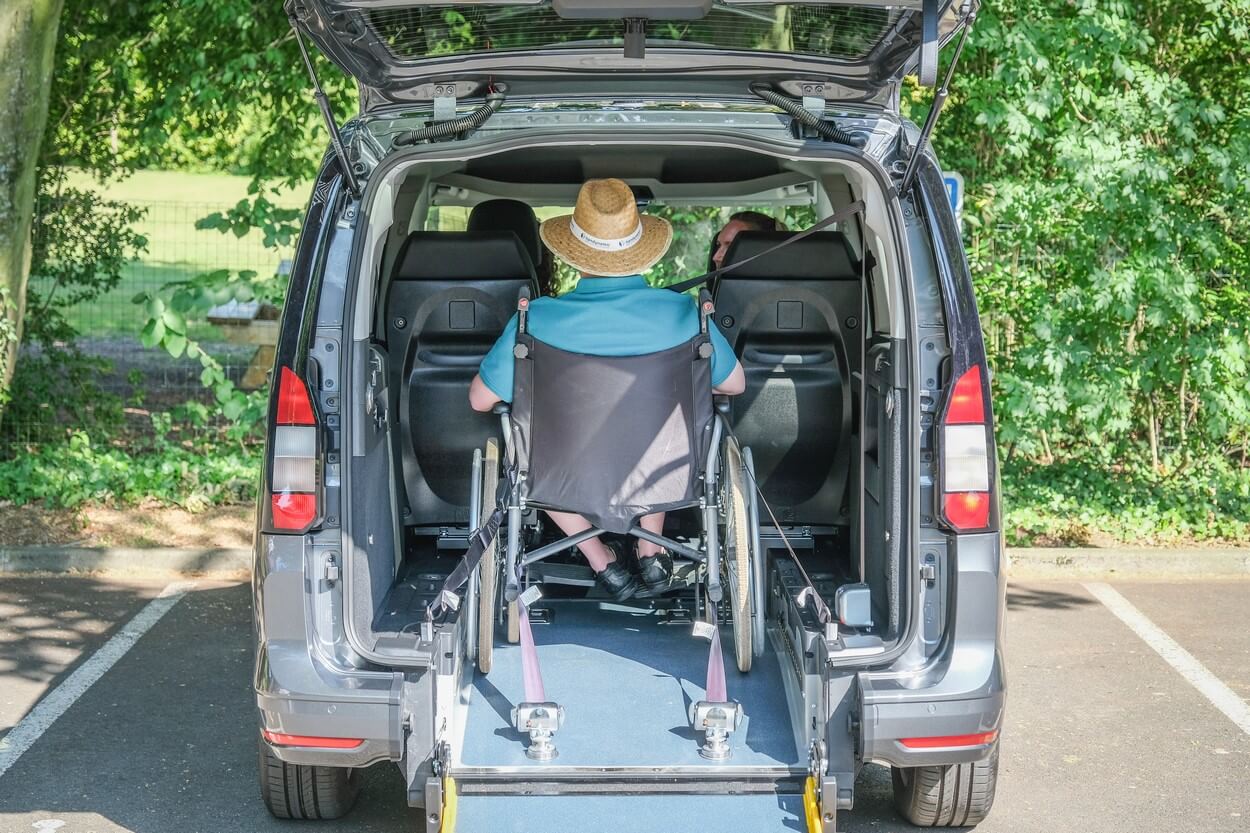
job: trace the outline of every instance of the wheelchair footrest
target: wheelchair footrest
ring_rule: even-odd
[[[537,583],[544,583],[586,587],[592,587],[596,584],[593,572],[588,565],[539,562],[528,566],[527,571],[530,579]]]

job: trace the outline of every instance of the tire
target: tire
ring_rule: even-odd
[[[495,540],[485,552],[479,564],[477,624],[477,665],[481,674],[489,674],[493,664],[493,651],[499,578],[498,547],[498,535]],[[495,509],[495,499],[499,477],[500,454],[498,439],[490,438],[486,443],[483,458],[481,504],[479,517],[484,525]]]
[[[725,529],[722,538],[722,569],[729,592],[737,668],[744,673],[750,671],[753,657],[752,644],[751,587],[750,578],[752,566],[752,545],[749,524],[747,495],[741,450],[736,440],[732,439],[725,443],[722,502],[724,507]]]
[[[352,808],[358,794],[360,778],[356,769],[347,768],[289,764],[278,759],[262,738],[259,742],[259,780],[262,798],[269,812],[276,818],[299,820],[326,820],[340,818]]]
[[[923,827],[968,827],[978,824],[986,818],[992,807],[995,795],[998,769],[998,746],[995,742],[992,752],[986,759],[972,763],[892,769],[893,792],[896,809],[910,823]]]

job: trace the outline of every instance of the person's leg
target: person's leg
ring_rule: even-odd
[[[595,537],[582,542],[577,546],[596,573],[601,572],[610,564],[616,561],[616,556],[599,538]],[[590,523],[583,517],[574,513],[546,510],[547,514],[566,535],[573,535],[591,527]]]
[[[654,543],[637,539],[637,549],[639,560],[639,574],[645,588],[641,595],[645,597],[654,597],[666,592],[671,587],[673,571],[672,558],[668,555],[659,556],[666,551],[663,547]],[[645,516],[638,523],[643,529],[656,534],[662,534],[665,513],[661,512]]]
[[[656,534],[662,534],[665,516],[665,512],[659,512],[642,517],[639,522],[640,526],[647,531]],[[637,551],[640,558],[646,558],[654,556],[663,551],[663,547],[654,543],[640,539],[637,540]]]

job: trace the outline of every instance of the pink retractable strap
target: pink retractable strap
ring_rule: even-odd
[[[532,703],[546,702],[545,691],[527,608],[525,604],[518,599],[517,603],[518,607],[520,640],[522,656],[524,694],[525,702]]]
[[[707,669],[706,691],[705,698],[708,702],[728,702],[726,674],[718,626],[714,609],[712,615],[713,630]]]

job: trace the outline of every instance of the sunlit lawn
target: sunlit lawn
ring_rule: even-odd
[[[220,269],[267,271],[276,269],[281,259],[290,256],[290,247],[280,252],[265,248],[259,231],[240,238],[214,230],[196,230],[195,220],[217,211],[225,211],[247,196],[248,177],[219,174],[199,174],[159,171],[141,171],[122,181],[101,185],[80,172],[70,172],[69,185],[99,191],[110,199],[133,203],[146,209],[146,215],[134,228],[147,239],[147,250],[138,261],[127,266],[118,285],[89,304],[82,304],[68,311],[68,319],[84,337],[137,335],[145,320],[142,308],[131,301],[137,293],[153,290],[173,281],[187,280],[199,274]],[[281,206],[303,208],[308,196],[307,188],[284,192],[275,199]],[[192,326],[191,336],[198,340],[221,340],[220,329],[205,322]]]

